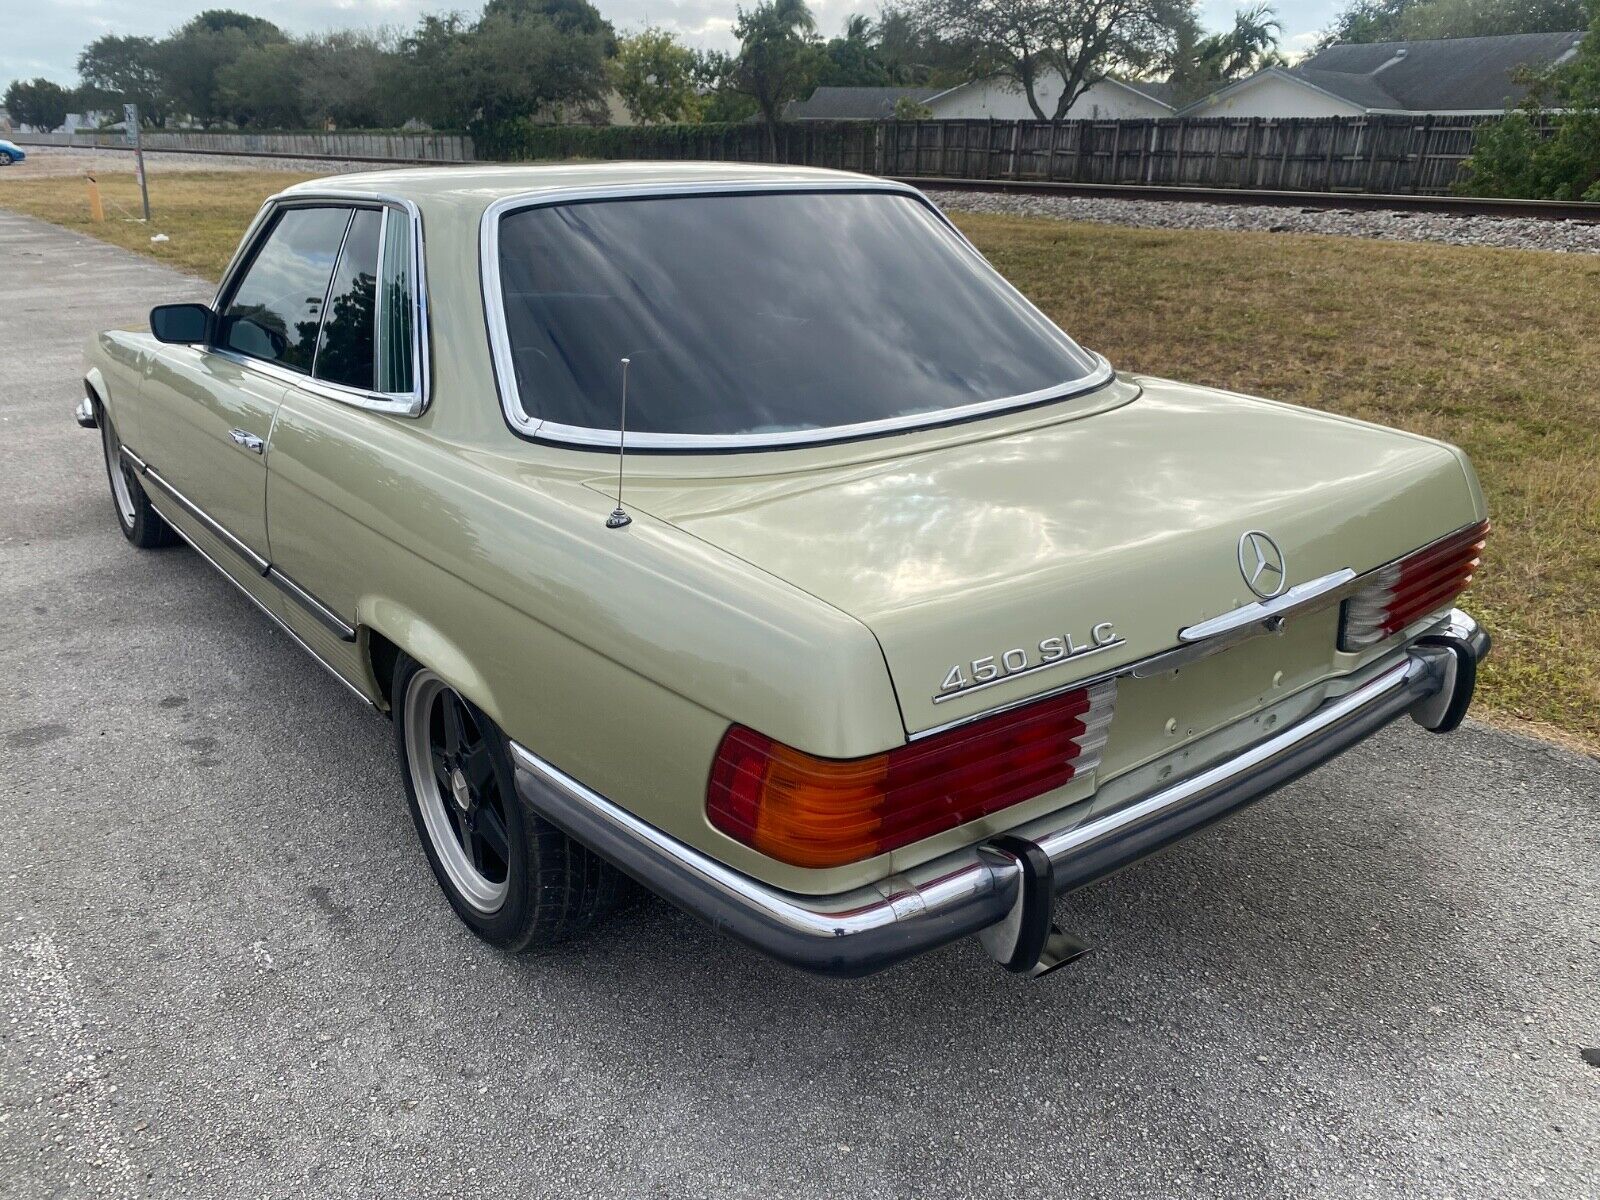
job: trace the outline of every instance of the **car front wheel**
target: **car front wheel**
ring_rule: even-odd
[[[459,918],[487,942],[516,953],[555,943],[584,931],[616,907],[626,882],[615,869],[531,810],[518,798],[505,737],[494,723],[433,671],[402,654],[396,665],[393,691],[397,748],[412,816],[434,874]]]
[[[9,166],[13,161],[13,156],[8,152],[4,151],[0,151],[0,166]]]
[[[121,454],[121,444],[112,421],[104,406],[98,406],[98,412],[106,467],[117,518],[124,536],[138,548],[153,549],[174,544],[178,539],[172,529],[151,504],[132,467]]]

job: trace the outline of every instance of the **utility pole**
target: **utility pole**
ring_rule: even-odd
[[[124,108],[125,131],[127,142],[134,148],[136,177],[140,186],[144,220],[147,225],[151,218],[145,167],[141,142],[138,106],[134,103],[125,103]]]

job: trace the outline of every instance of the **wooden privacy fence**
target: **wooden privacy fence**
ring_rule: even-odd
[[[778,131],[778,161],[894,176],[1255,189],[1438,194],[1450,191],[1472,149],[1476,130],[1496,117],[1228,118],[1045,122],[966,120],[910,122],[789,123]],[[768,160],[765,129],[742,130],[652,145],[651,130],[643,129],[633,157]]]
[[[1477,131],[1498,117],[1390,116],[1319,118],[1226,118],[1048,122],[975,120],[904,122],[789,122],[778,128],[776,161],[892,176],[1308,191],[1436,194],[1450,192],[1472,150]],[[406,132],[255,133],[212,131],[146,131],[145,148],[442,162],[563,159],[773,161],[766,128],[758,123],[635,127],[519,124],[474,138],[461,134]],[[121,133],[80,134],[27,135],[25,141],[124,147]]]
[[[1398,193],[1449,192],[1472,148],[1476,129],[1491,117],[1372,116],[1343,118],[1217,118],[1065,122],[1057,125],[1034,122],[947,122],[888,126],[883,174],[1142,185]]]
[[[261,132],[146,129],[140,135],[145,150],[191,152],[419,161],[424,162],[473,162],[472,139],[464,134],[398,131],[300,132]],[[49,144],[84,148],[125,149],[129,146],[124,132],[80,129],[70,132],[22,135],[25,144]]]

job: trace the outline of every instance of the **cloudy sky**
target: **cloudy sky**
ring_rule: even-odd
[[[453,5],[447,0],[147,0],[0,0],[6,19],[0,21],[0,88],[11,78],[47,77],[64,84],[75,82],[74,59],[82,46],[105,33],[163,35],[205,7],[229,7],[265,16],[292,32],[312,32],[344,27],[409,26],[422,12],[481,7],[469,0]],[[650,23],[674,30],[692,45],[731,49],[735,0],[596,0],[600,10],[622,30]],[[1303,49],[1334,12],[1337,0],[1278,0],[1277,9],[1284,26],[1286,49]],[[850,12],[875,12],[879,0],[810,0],[823,34],[836,34]],[[1212,27],[1226,26],[1236,5],[1232,0],[1201,0],[1205,22]]]

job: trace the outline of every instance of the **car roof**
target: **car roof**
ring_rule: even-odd
[[[837,183],[847,180],[881,187],[883,180],[847,172],[800,167],[714,162],[632,162],[562,165],[471,165],[397,169],[316,178],[290,187],[284,195],[338,193],[406,198],[422,202],[437,200],[486,206],[506,197],[567,189],[649,187],[668,185],[771,183]]]

